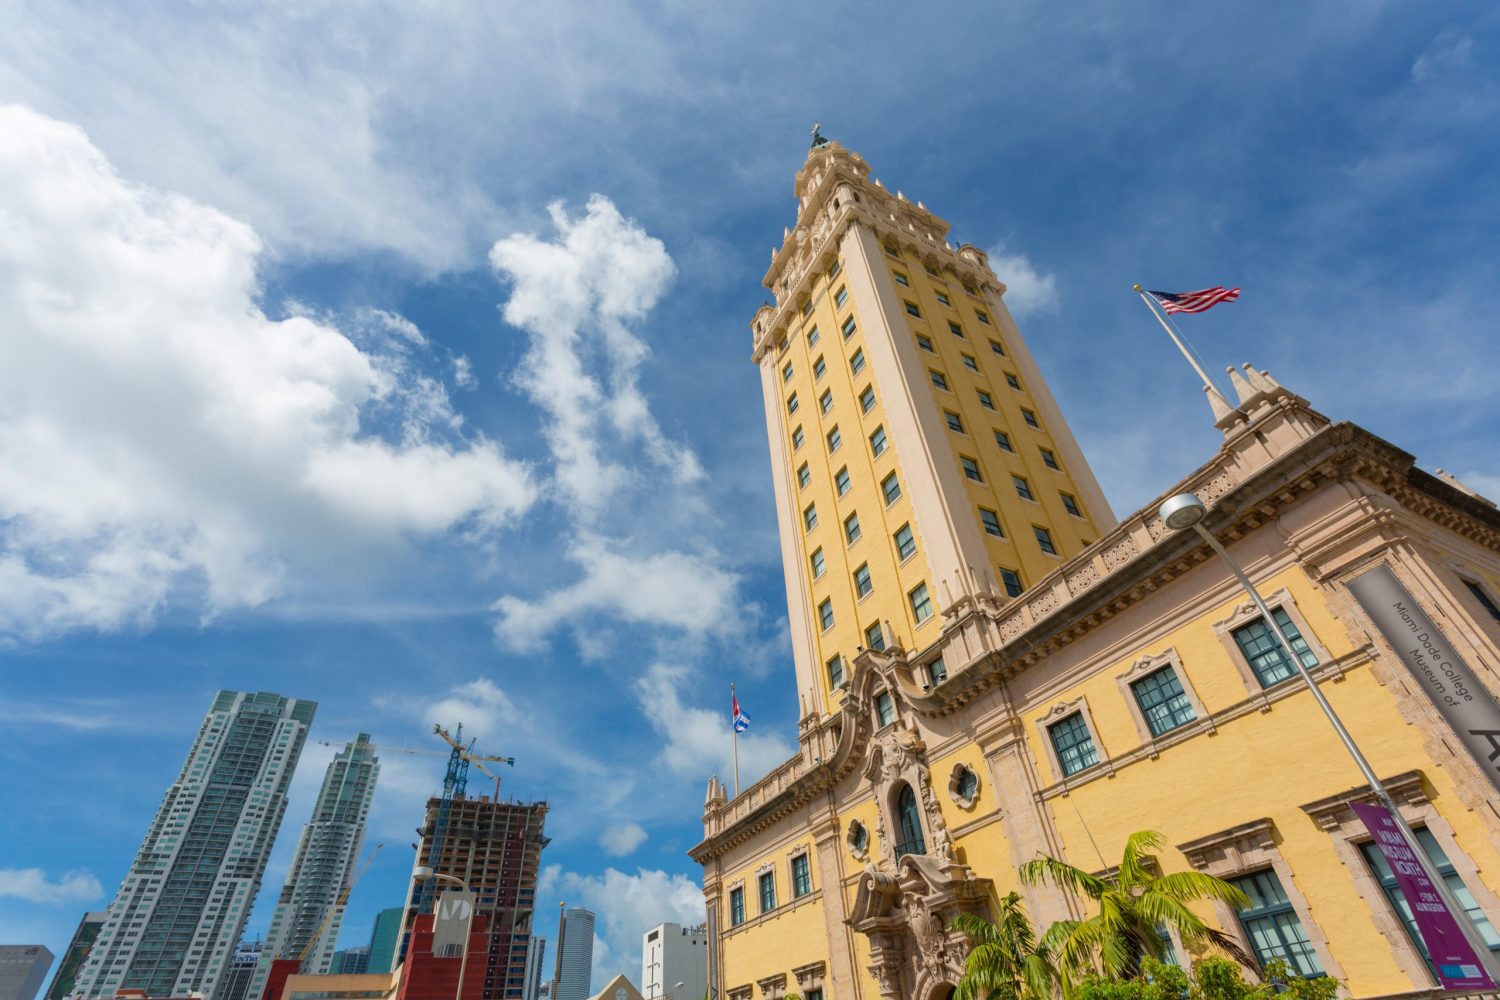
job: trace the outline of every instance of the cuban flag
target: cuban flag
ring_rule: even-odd
[[[732,695],[732,703],[733,713],[732,720],[734,733],[739,733],[748,729],[750,725],[750,721],[741,709],[736,695]]]

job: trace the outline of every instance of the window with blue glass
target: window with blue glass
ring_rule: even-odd
[[[883,651],[886,647],[883,627],[880,622],[875,622],[866,628],[865,635],[867,646],[874,651]],[[880,702],[877,697],[877,708]],[[889,695],[884,696],[889,700]]]
[[[830,687],[833,688],[838,688],[842,686],[844,679],[844,669],[841,656],[835,655],[826,664]]]
[[[850,360],[851,373],[855,375],[859,374],[865,366],[865,357],[862,350],[857,350]]]
[[[1004,534],[997,512],[986,508],[979,508],[980,517],[984,530],[990,535],[1003,538]]]
[[[893,700],[889,692],[883,691],[875,697],[875,706],[878,726],[883,727],[892,723],[895,717]]]
[[[1479,906],[1440,845],[1426,827],[1414,829],[1418,841],[1485,944],[1494,952],[1500,953],[1500,935]],[[1409,905],[1383,855],[1373,841],[1360,846],[1367,863],[1382,887],[1390,904],[1399,916],[1415,947],[1431,968],[1432,963],[1425,945],[1416,927]]]
[[[918,624],[922,624],[933,616],[933,606],[925,581],[909,592],[909,602],[916,620]]]
[[[833,407],[833,399],[831,390],[825,390],[821,396],[819,401],[820,407],[820,411],[825,414]]]
[[[729,894],[730,922],[733,927],[744,923],[745,919],[744,890],[740,887],[731,890]]]
[[[1099,763],[1096,747],[1081,712],[1076,712],[1049,727],[1048,731],[1060,768],[1065,776],[1073,775]]]
[[[1000,567],[999,571],[1002,584],[1008,596],[1013,597],[1020,596],[1025,589],[1018,570]]]
[[[841,327],[843,335],[846,340],[856,332],[856,324],[855,319],[851,316],[845,320]]]
[[[873,585],[871,575],[867,564],[863,564],[854,571],[853,577],[858,598],[862,598],[873,592]]]
[[[762,913],[768,912],[775,909],[776,903],[774,872],[765,872],[758,877],[758,886],[760,901],[760,909]]]
[[[826,372],[826,364],[823,356],[820,355],[815,362],[813,368],[815,380],[820,379]]]
[[[955,789],[958,798],[966,802],[971,803],[976,799],[979,788],[979,779],[977,773],[968,767],[963,767],[958,776]]]
[[[810,348],[816,345],[820,339],[819,332],[816,326],[814,326],[807,335],[807,339],[808,347]]]
[[[900,836],[896,851],[898,857],[905,854],[925,855],[924,838],[916,796],[909,784],[903,783],[897,797],[897,814]]]
[[[914,537],[909,525],[903,525],[893,536],[900,559],[904,561],[916,552]]]
[[[881,483],[882,492],[887,505],[895,502],[901,495],[901,489],[896,473],[892,472]]]
[[[842,307],[847,303],[848,297],[846,286],[842,286],[835,292],[835,302],[838,307]]]
[[[820,578],[826,570],[826,562],[822,548],[818,547],[811,555],[810,560],[814,578]]]
[[[1297,672],[1295,667],[1286,657],[1274,632],[1262,617],[1233,631],[1233,637],[1264,689],[1293,677]],[[1318,659],[1283,608],[1275,608],[1272,613],[1289,641],[1292,649],[1308,669],[1318,666]]]
[[[804,441],[804,433],[802,427],[799,426],[793,430],[792,439],[794,450],[799,449],[802,445]]]
[[[810,482],[810,469],[807,463],[803,463],[799,468],[797,474],[799,484],[799,488],[804,488],[808,486]]]
[[[1263,966],[1274,959],[1282,959],[1296,972],[1306,978],[1325,974],[1320,961],[1275,871],[1269,869],[1229,881],[1250,898],[1250,907],[1238,911],[1237,915],[1258,961]]]
[[[1166,666],[1131,684],[1131,689],[1152,736],[1161,736],[1196,719],[1195,712],[1172,666]]]
[[[850,476],[846,465],[838,471],[835,476],[835,482],[837,493],[840,497],[847,493],[850,488],[851,484]]]
[[[834,612],[831,603],[831,599],[826,599],[819,604],[818,610],[821,626],[824,631],[832,627],[835,621]]]
[[[883,427],[877,427],[875,431],[870,435],[870,442],[873,455],[877,458],[883,454],[887,447],[887,437]]]
[[[876,400],[875,394],[872,387],[868,386],[860,393],[859,400],[862,412],[869,412],[875,404]]]
[[[791,866],[791,873],[794,898],[798,898],[808,895],[812,890],[810,872],[810,863],[808,855],[802,854],[792,859]]]

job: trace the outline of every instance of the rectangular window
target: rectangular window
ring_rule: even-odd
[[[862,412],[867,413],[875,406],[876,399],[872,386],[868,386],[860,393],[859,400]]]
[[[783,379],[784,382],[789,381],[795,371],[793,365],[790,361],[787,362],[782,371]]]
[[[1006,382],[1010,388],[1020,391],[1022,388],[1021,384],[1017,376],[1008,372],[1005,374]]]
[[[876,696],[875,704],[878,726],[883,728],[894,721],[895,716],[893,700],[888,691],[882,691]]]
[[[807,335],[807,343],[809,348],[816,346],[820,339],[820,335],[816,326],[814,326]]]
[[[731,926],[737,926],[744,923],[745,919],[744,890],[741,886],[730,891],[729,896],[730,920]]]
[[[947,294],[940,292],[936,292],[936,299],[942,304],[946,306],[951,306],[951,302]]]
[[[1077,712],[1050,726],[1048,730],[1059,764],[1065,776],[1071,776],[1099,763],[1097,751],[1081,712]]]
[[[818,519],[815,504],[810,504],[803,510],[805,529],[810,531],[816,526]]]
[[[880,622],[875,622],[866,628],[865,635],[866,641],[869,648],[876,651],[883,651],[885,648],[885,641],[883,628]]]
[[[797,411],[799,405],[797,393],[793,392],[786,400],[787,411],[789,415]]]
[[[883,244],[883,247],[887,255],[896,258],[900,257],[898,250],[893,246],[889,244]]]
[[[909,287],[909,281],[908,276],[900,272],[893,272],[894,280],[900,285]]]
[[[892,472],[881,482],[882,492],[888,506],[901,497],[901,489],[898,478],[896,473]]]
[[[1020,575],[1017,570],[1000,567],[999,571],[1002,584],[1008,596],[1017,598],[1023,592],[1024,588]]]
[[[861,349],[856,351],[854,355],[851,357],[850,364],[852,374],[857,375],[862,371],[865,366],[865,358]]]
[[[996,409],[991,396],[987,391],[978,391],[978,395],[979,401],[982,407],[988,410],[994,411]]]
[[[792,438],[794,450],[799,449],[803,445],[805,437],[802,427],[799,426],[793,430]]]
[[[1263,965],[1274,959],[1283,959],[1295,971],[1306,978],[1322,975],[1324,970],[1274,870],[1268,870],[1230,880],[1252,901],[1249,908],[1238,911],[1238,917],[1258,961]]]
[[[794,898],[800,898],[807,895],[812,891],[810,873],[810,864],[808,855],[802,854],[792,859],[791,870]]]
[[[914,317],[920,318],[922,314],[917,304],[910,301],[904,301],[904,305],[907,313]]]
[[[933,613],[932,604],[927,586],[924,581],[911,591],[908,595],[911,607],[917,623],[922,624],[932,617]]]
[[[1031,490],[1028,480],[1024,477],[1013,474],[1012,478],[1017,493],[1021,498],[1034,501],[1035,497]]]
[[[819,604],[818,609],[819,617],[822,630],[826,631],[834,625],[835,620],[832,606],[831,599],[825,599]]]
[[[930,378],[933,385],[937,388],[943,390],[948,390],[949,386],[944,374],[936,370],[929,370]]]
[[[776,904],[774,872],[767,872],[758,876],[758,884],[761,912],[765,913],[775,909]]]
[[[980,518],[985,531],[989,534],[996,537],[1005,538],[997,512],[984,508],[979,508]]]
[[[845,286],[840,286],[836,292],[834,298],[837,307],[842,307],[848,302],[848,294]]]
[[[1166,666],[1131,684],[1131,689],[1152,736],[1161,736],[1195,719],[1195,713],[1173,668]]]
[[[991,325],[990,319],[985,311],[976,310],[976,316],[979,321],[980,322],[985,325]]]
[[[928,666],[928,671],[931,682],[934,686],[940,684],[947,679],[947,672],[945,662],[940,658],[931,662]]]
[[[815,380],[821,379],[826,372],[826,364],[823,356],[821,355],[814,361],[813,369]]]
[[[867,564],[863,564],[853,572],[853,579],[858,597],[862,598],[873,592],[873,584]]]
[[[916,547],[913,534],[909,524],[901,527],[893,536],[895,541],[899,558],[903,561],[913,555],[916,551]]]
[[[1024,420],[1029,427],[1040,429],[1040,423],[1035,413],[1028,409],[1023,408],[1021,412]]]
[[[827,434],[828,449],[830,453],[837,451],[841,444],[841,435],[837,425]]]
[[[1234,639],[1263,687],[1268,688],[1297,674],[1295,666],[1286,658],[1273,631],[1261,617],[1249,624],[1234,630]],[[1297,629],[1285,609],[1277,608],[1272,613],[1288,639],[1293,650],[1309,670],[1316,667],[1318,662],[1315,654]]]
[[[814,578],[819,578],[824,574],[826,567],[826,560],[822,549],[818,548],[812,554],[810,558],[810,562]]]
[[[1478,583],[1465,579],[1461,581],[1479,603],[1494,620],[1500,623],[1500,609],[1489,595]]]
[[[1005,353],[1003,346],[999,341],[991,339],[989,343],[993,352],[999,356],[1004,357]]]
[[[1034,526],[1034,534],[1042,553],[1050,555],[1058,555],[1057,551],[1051,535],[1049,529],[1039,526]]]
[[[1067,514],[1077,517],[1083,517],[1082,512],[1074,496],[1064,492],[1060,492],[1060,496]]]
[[[1045,466],[1051,469],[1060,471],[1060,466],[1056,458],[1055,453],[1046,448],[1040,448],[1040,453]]]
[[[852,544],[860,538],[861,534],[861,530],[857,512],[850,515],[844,522],[844,527],[847,543]]]
[[[841,271],[841,263],[836,259],[827,271],[827,276],[831,281]]]
[[[830,687],[834,689],[841,687],[844,681],[844,669],[841,656],[836,655],[827,661],[826,666]]]
[[[1418,841],[1484,943],[1493,951],[1500,951],[1500,935],[1480,908],[1440,845],[1426,827],[1413,829]],[[1392,907],[1396,911],[1418,951],[1431,967],[1431,959],[1414,921],[1409,905],[1383,855],[1374,842],[1361,845],[1361,852],[1383,889]]]
[[[813,311],[814,305],[810,299],[805,301],[802,307],[802,314],[805,316],[809,315]]]
[[[997,445],[1003,450],[1009,452],[1014,452],[1008,433],[996,430],[994,434]]]
[[[966,336],[961,326],[957,323],[950,320],[948,324],[951,333],[960,338],[966,339]]]
[[[848,492],[851,484],[847,466],[844,466],[835,474],[835,482],[838,495],[841,497]]]
[[[886,435],[882,427],[879,427],[871,434],[870,439],[873,455],[878,458],[886,450],[887,444]]]
[[[963,471],[966,477],[972,481],[982,483],[983,479],[977,462],[973,459],[966,456],[960,456],[960,460]]]
[[[965,367],[978,374],[979,370],[977,359],[970,355],[966,354],[961,354],[962,360]]]
[[[961,418],[959,414],[951,411],[944,411],[945,420],[949,429],[962,434],[964,430]]]
[[[856,331],[856,324],[855,319],[851,316],[844,321],[841,327],[844,339],[849,339]]]
[[[833,401],[831,390],[825,390],[820,399],[820,409],[822,413],[827,414],[832,407]]]
[[[807,463],[803,463],[799,468],[797,472],[797,476],[799,484],[799,488],[806,488],[810,482],[810,470]]]
[[[918,334],[916,338],[919,348],[925,352],[935,353],[934,345],[930,339],[924,335]]]

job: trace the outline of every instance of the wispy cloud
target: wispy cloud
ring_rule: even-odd
[[[87,871],[68,871],[54,881],[48,879],[42,868],[0,868],[0,897],[14,898],[45,905],[56,906],[94,902],[102,897],[104,891],[97,878]]]

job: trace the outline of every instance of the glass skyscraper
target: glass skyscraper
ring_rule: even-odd
[[[273,693],[218,692],[179,775],[169,787],[131,867],[109,909],[106,921],[80,972],[73,994],[89,998],[112,998],[120,989],[140,989],[153,996],[184,996],[197,990],[212,998],[239,944],[287,803],[287,790],[317,705]]]
[[[382,910],[377,916],[372,931],[369,947],[369,958],[367,971],[371,973],[388,973],[394,970],[397,947],[400,941],[403,922],[406,911],[404,907],[393,907]]]
[[[590,995],[595,914],[587,909],[560,907],[560,914],[556,965],[552,993],[553,1000],[586,1000]]]
[[[311,818],[302,831],[293,860],[273,914],[256,973],[248,988],[251,999],[261,996],[273,959],[296,959],[323,928],[301,970],[309,975],[330,973],[345,907],[344,891],[349,888],[355,872],[379,770],[379,762],[369,744],[370,735],[362,733],[333,758],[327,769]]]

